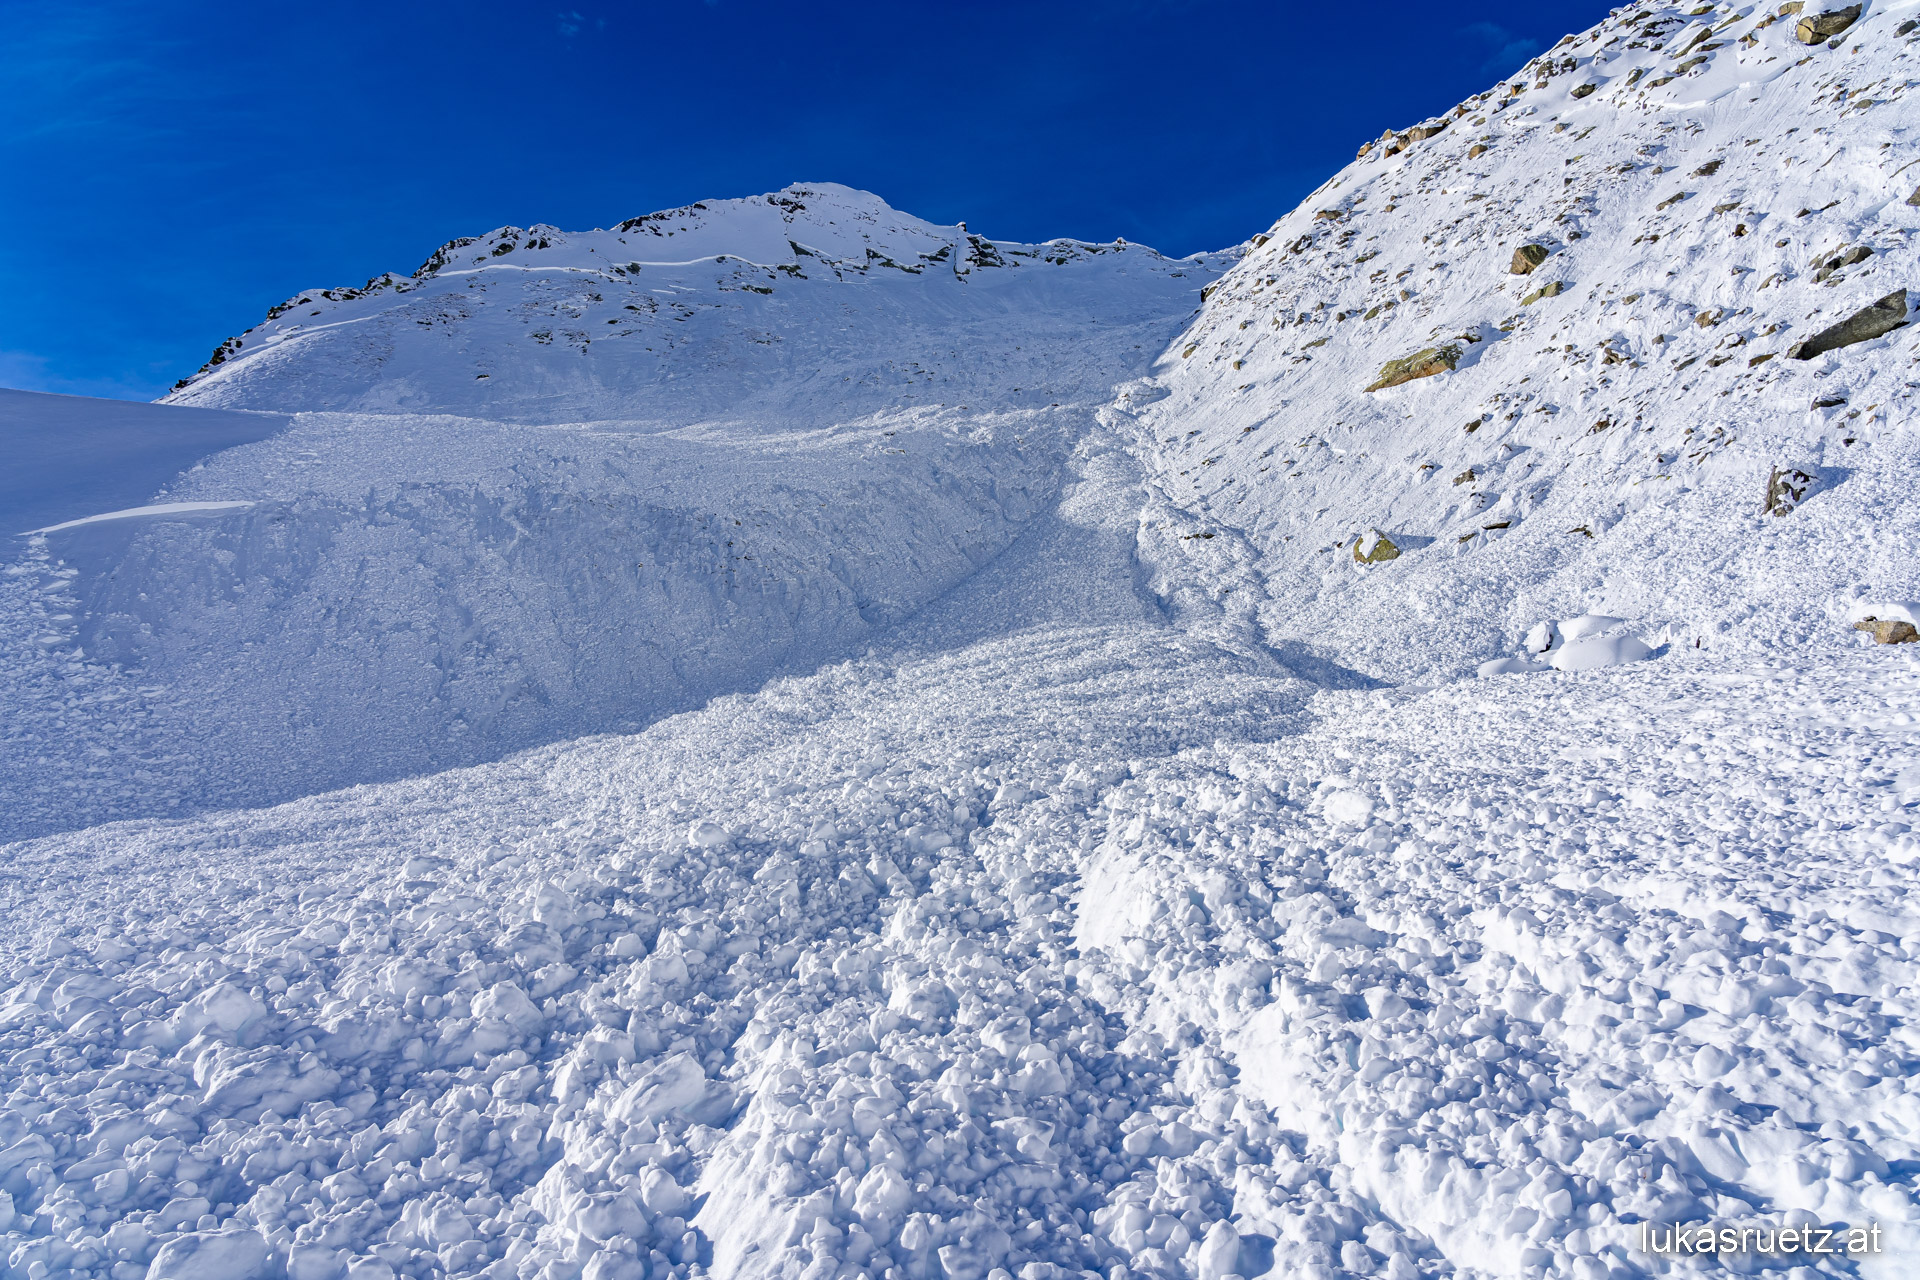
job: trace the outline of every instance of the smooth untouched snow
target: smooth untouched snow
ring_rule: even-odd
[[[267,438],[287,425],[286,414],[232,412],[119,402],[0,389],[0,449],[7,463],[0,471],[0,537],[47,527],[139,503],[208,456],[231,447]]]
[[[1378,145],[1244,251],[1174,262],[1137,246],[993,244],[829,184],[695,206],[588,233],[510,228],[443,248],[414,276],[300,295],[175,392],[186,405],[292,416],[271,438],[171,462],[181,477],[26,523],[0,568],[0,913],[0,1278],[1055,1280],[1909,1274],[1920,1251],[1920,836],[1920,647],[1874,646],[1853,622],[1913,616],[1913,329],[1798,362],[1786,345],[1909,283],[1912,4],[1875,4],[1831,46],[1802,47],[1776,9],[1627,7],[1387,159]],[[1877,1225],[1882,1252],[1855,1258],[1667,1258],[1642,1249],[1646,1225]],[[1453,370],[1367,393],[1385,363],[1454,341]],[[1788,515],[1761,514],[1776,468],[1808,478]],[[1552,250],[1529,276],[1507,270],[1521,242]]]

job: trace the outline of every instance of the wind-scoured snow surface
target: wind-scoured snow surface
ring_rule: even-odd
[[[1246,252],[1175,262],[1133,245],[994,245],[828,185],[682,209],[592,234],[510,229],[445,247],[415,276],[301,295],[175,393],[192,407],[293,416],[270,438],[200,458],[164,488],[24,525],[0,580],[0,815],[17,841],[0,849],[0,1277],[975,1280],[1909,1275],[1920,1252],[1920,839],[1920,648],[1871,646],[1854,619],[1915,617],[1912,327],[1799,362],[1785,348],[1911,282],[1910,6],[1875,5],[1833,45],[1801,46],[1774,10],[1627,8],[1388,158],[1377,145]],[[1671,1259],[1641,1250],[1645,1224],[1878,1225],[1873,1256]],[[1454,369],[1370,393],[1382,364],[1452,340]],[[1786,515],[1759,514],[1774,470],[1798,473]],[[1506,274],[1522,243],[1550,250],[1531,276]]]

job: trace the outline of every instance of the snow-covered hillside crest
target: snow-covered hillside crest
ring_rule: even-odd
[[[0,610],[23,655],[0,673],[12,715],[0,738],[0,775],[18,779],[18,801],[0,808],[0,837],[206,803],[260,803],[336,786],[490,759],[521,746],[599,730],[622,729],[850,652],[990,562],[1053,500],[1068,452],[1124,379],[1143,373],[1236,253],[1173,260],[1131,243],[995,243],[898,213],[867,193],[819,184],[639,218],[607,232],[507,231],[437,251],[415,277],[302,295],[170,399],[173,404],[296,415],[274,439],[207,458],[135,515],[68,525],[27,543],[19,570],[0,581]],[[67,727],[95,715],[119,724],[105,778],[70,800],[66,781],[90,775],[94,738]]]
[[[1536,622],[1591,612],[1622,616],[1678,646],[1797,647],[1827,633],[1854,597],[1914,594],[1912,469],[1917,326],[1801,361],[1793,346],[1883,298],[1905,307],[1920,229],[1915,4],[1877,0],[1835,39],[1803,45],[1795,29],[1832,5],[1635,4],[1540,56],[1510,80],[1415,128],[1382,138],[1257,240],[1162,366],[1167,397],[1141,417],[1175,493],[1218,538],[1190,546],[1210,557],[1259,559],[1270,639],[1318,644],[1343,662],[1392,679],[1454,674],[1517,649]],[[1760,515],[1774,469],[1804,472],[1812,491],[1788,519]],[[1355,539],[1382,532],[1402,554],[1391,562],[1355,564]],[[1373,390],[1389,363],[1424,353],[1430,375]]]
[[[307,290],[273,308],[263,323],[223,343],[206,366],[177,386],[168,401],[210,407],[442,412],[545,422],[603,420],[650,412],[737,413],[782,409],[822,354],[806,329],[843,330],[845,305],[893,313],[892,323],[923,327],[931,317],[912,309],[931,305],[942,320],[1024,305],[1004,292],[1047,285],[1009,278],[1064,271],[1070,281],[1090,259],[1114,260],[1122,273],[1212,276],[1238,252],[1174,262],[1143,246],[1057,240],[1041,244],[998,242],[899,212],[874,195],[831,183],[811,183],[751,198],[714,200],[630,219],[610,229],[567,233],[551,226],[509,227],[445,243],[408,277],[389,272],[360,287]],[[841,397],[840,415],[865,392],[893,393],[928,381],[927,365],[886,348],[872,361],[854,343],[841,354],[861,363],[823,389]],[[955,289],[970,283],[989,296],[968,300]]]

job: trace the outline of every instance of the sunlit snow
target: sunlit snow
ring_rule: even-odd
[[[1247,246],[1180,260],[1128,243],[996,243],[828,183],[698,205],[592,232],[510,228],[444,246],[417,273],[296,295],[155,407],[4,393],[0,425],[20,466],[0,487],[0,1141],[0,1278],[1070,1280],[1913,1274],[1920,1251],[1920,838],[1920,645],[1874,644],[1920,616],[1912,326],[1798,360],[1790,347],[1909,285],[1919,220],[1909,0],[1809,46],[1775,7],[1627,8],[1412,134],[1381,141]],[[1681,1259],[1648,1251],[1648,1226],[1876,1227],[1878,1253]]]

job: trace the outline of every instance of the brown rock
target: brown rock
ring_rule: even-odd
[[[1469,149],[1467,154],[1469,159],[1474,159],[1490,150],[1485,144],[1475,143]],[[1915,198],[1908,203],[1920,203],[1920,189],[1916,189]]]
[[[1804,45],[1816,45],[1844,32],[1856,22],[1862,13],[1862,5],[1856,4],[1844,8],[1803,17],[1795,29],[1795,38]]]
[[[1425,349],[1403,358],[1386,363],[1375,382],[1364,388],[1367,393],[1399,385],[1414,380],[1455,370],[1463,349],[1455,343],[1442,346]]]
[[[1824,281],[1832,275],[1848,266],[1854,265],[1871,256],[1874,251],[1870,246],[1858,245],[1814,261],[1816,282]]]
[[[1584,83],[1571,90],[1571,96],[1576,99],[1581,99],[1594,93],[1598,87],[1596,83]]]
[[[1886,620],[1867,618],[1855,623],[1853,629],[1871,633],[1876,644],[1894,644],[1920,641],[1920,631],[1916,631],[1913,625],[1903,620]]]
[[[1551,251],[1545,246],[1531,243],[1520,246],[1515,250],[1510,266],[1511,274],[1528,275],[1547,259]]]
[[[1902,289],[1884,297],[1844,320],[1790,347],[1786,353],[1791,359],[1810,360],[1826,352],[1873,339],[1907,324],[1907,291]]]
[[[1774,467],[1770,474],[1762,513],[1786,517],[1800,504],[1815,481],[1814,476],[1800,469]]]
[[[1377,529],[1371,529],[1358,538],[1353,546],[1353,558],[1359,563],[1380,563],[1398,558],[1401,553],[1398,547],[1383,533]]]

